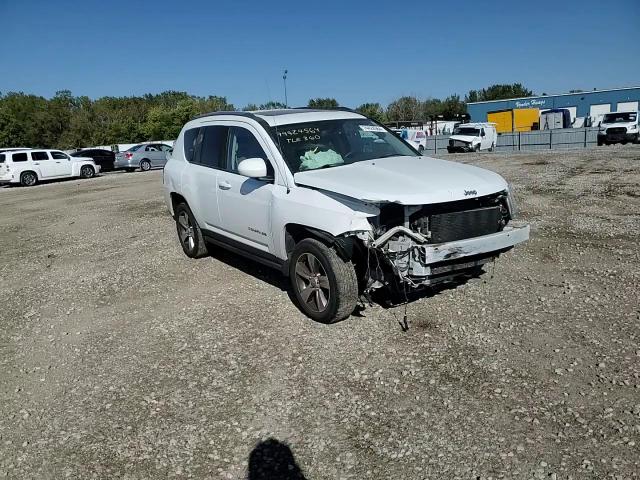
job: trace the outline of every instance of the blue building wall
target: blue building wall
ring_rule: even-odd
[[[590,115],[590,106],[598,104],[611,104],[610,111],[617,112],[617,103],[624,102],[640,101],[640,87],[623,89],[600,91],[584,92],[569,94],[531,97],[527,98],[471,103],[467,104],[467,112],[473,122],[480,122],[487,121],[487,113],[496,111],[523,108],[535,108],[544,109],[576,107],[576,117],[586,117]]]

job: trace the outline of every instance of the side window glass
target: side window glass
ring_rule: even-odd
[[[53,159],[68,159],[68,156],[65,154],[61,152],[54,152],[56,151],[50,153]]]
[[[5,161],[5,154],[0,153],[0,163],[4,163]]]
[[[49,158],[47,153],[45,152],[31,152],[31,157],[33,161],[39,161],[48,160]]]
[[[183,139],[184,147],[184,152],[186,160],[193,163],[197,161],[196,152],[196,142],[198,138],[201,128],[195,128],[186,131],[184,135],[184,141]]]
[[[224,165],[224,161],[226,145],[228,127],[222,126],[207,126],[200,129],[203,133],[203,137],[201,142],[199,163],[206,166],[214,168],[220,168]]]
[[[484,137],[485,135],[485,131],[483,127],[481,130],[481,136]]]
[[[27,153],[23,153],[14,153],[13,156],[13,162],[23,162],[27,161]]]
[[[163,145],[160,145],[160,149],[165,152],[168,151],[169,151],[173,148],[165,144],[161,144]]]
[[[227,170],[237,173],[238,164],[243,160],[251,158],[260,158],[264,159],[267,166],[267,175],[273,178],[273,169],[264,151],[255,136],[247,129],[239,127],[230,127],[227,161]]]

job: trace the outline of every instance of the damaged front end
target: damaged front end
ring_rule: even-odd
[[[507,190],[494,194],[468,199],[443,203],[413,206],[390,203],[380,205],[380,215],[369,219],[373,229],[364,240],[367,251],[366,294],[385,286],[393,289],[415,289],[453,280],[478,273],[482,265],[494,259],[517,244],[529,238],[529,226],[515,227],[508,225],[512,219],[514,206]]]

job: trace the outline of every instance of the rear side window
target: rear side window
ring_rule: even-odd
[[[196,139],[199,133],[200,129],[199,128],[195,128],[186,131],[184,135],[184,152],[186,159],[190,162],[194,162],[195,157],[196,145]]]
[[[46,152],[31,152],[31,159],[35,161],[48,160],[49,158]]]
[[[228,128],[224,126],[207,126],[188,130],[184,133],[184,149],[186,158],[190,163],[195,163],[214,168],[219,168],[224,165],[226,146],[226,141]]]
[[[25,152],[21,153],[14,153],[12,158],[13,160],[13,162],[23,162],[27,161],[27,153],[23,153]]]
[[[1,154],[0,152],[0,163],[4,163],[5,161],[5,154]]]

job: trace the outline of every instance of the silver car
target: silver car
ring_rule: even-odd
[[[171,146],[160,143],[151,143],[147,144],[139,144],[132,147],[125,151],[116,154],[114,164],[114,169],[124,169],[128,171],[133,171],[139,167],[142,171],[147,171],[153,168],[164,167],[167,160],[167,154],[172,150]]]

